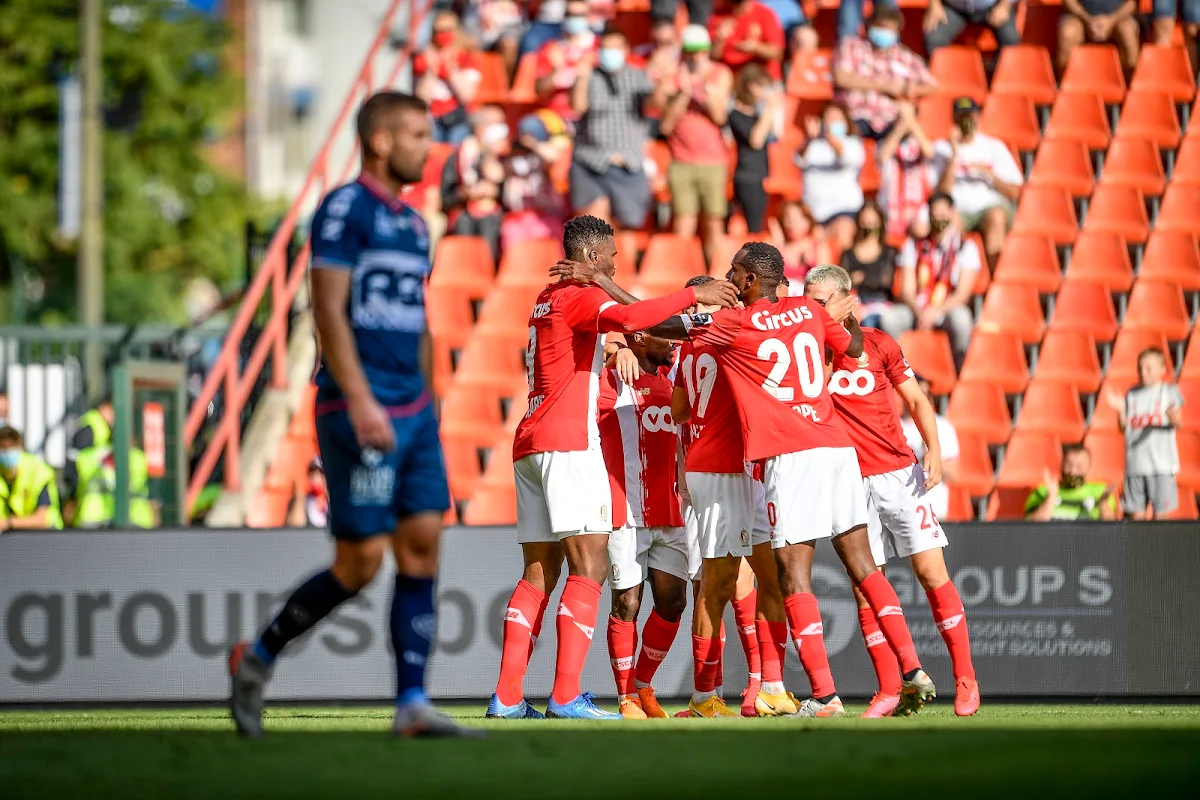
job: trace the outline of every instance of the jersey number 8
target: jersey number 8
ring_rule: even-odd
[[[805,397],[812,399],[820,397],[824,384],[823,361],[817,341],[811,333],[799,332],[795,336],[792,346],[796,361],[800,387]],[[792,363],[792,354],[781,340],[772,338],[761,342],[756,356],[762,361],[776,361],[762,385],[763,389],[782,402],[794,402],[796,393],[792,387],[780,385]]]

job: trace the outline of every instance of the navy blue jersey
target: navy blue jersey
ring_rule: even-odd
[[[312,268],[350,270],[352,280],[347,310],[358,353],[367,379],[377,400],[385,406],[408,402],[420,396],[426,387],[420,367],[420,339],[426,328],[424,290],[430,267],[428,230],[420,214],[381,187],[370,176],[362,175],[356,181],[337,188],[322,201],[311,223]],[[341,396],[333,377],[323,360],[315,379],[324,400]]]

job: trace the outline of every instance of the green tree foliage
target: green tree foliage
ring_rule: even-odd
[[[211,167],[204,152],[241,101],[241,90],[225,59],[228,32],[222,23],[169,0],[105,0],[103,17],[104,197],[106,317],[111,323],[184,322],[181,302],[187,282],[203,276],[224,287],[243,267],[242,240],[247,203],[243,185]],[[0,234],[12,260],[22,260],[34,279],[24,281],[28,320],[54,321],[75,319],[75,270],[77,241],[64,241],[57,233],[59,78],[77,69],[80,47],[79,0],[3,0],[0,4]]]

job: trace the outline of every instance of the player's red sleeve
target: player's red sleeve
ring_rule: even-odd
[[[577,286],[572,289],[563,290],[561,294],[560,307],[567,325],[573,330],[590,331],[598,331],[598,318],[601,310],[609,304],[616,304],[604,291],[594,286]]]
[[[742,326],[742,309],[724,309],[709,315],[711,321],[705,325],[693,324],[689,331],[689,338],[694,344],[711,346],[721,349],[726,349],[735,341]]]
[[[876,341],[884,355],[884,369],[893,386],[899,386],[909,379],[916,376],[908,364],[899,345],[891,336],[883,335],[877,337]]]
[[[838,354],[843,354],[851,343],[851,334],[842,324],[833,320],[826,311],[824,307],[815,303],[810,303],[810,307],[814,314],[815,319],[823,325],[826,345]]]
[[[600,309],[598,320],[598,330],[603,333],[616,331],[631,333],[646,329],[663,322],[673,315],[681,312],[696,303],[695,291],[691,286],[666,296],[642,301],[624,306],[613,304]]]

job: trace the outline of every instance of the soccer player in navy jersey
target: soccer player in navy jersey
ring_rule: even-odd
[[[449,506],[448,485],[427,376],[429,347],[424,304],[424,286],[430,270],[429,234],[421,214],[398,199],[401,186],[420,181],[432,142],[427,104],[410,95],[385,90],[370,97],[357,113],[357,128],[363,156],[360,177],[327,195],[311,222],[311,297],[322,361],[317,374],[316,425],[319,449],[327,474],[330,528],[336,543],[333,564],[302,583],[256,641],[238,644],[230,655],[231,713],[240,734],[254,739],[262,735],[263,692],[274,662],[284,647],[367,586],[379,570],[390,544],[397,568],[389,622],[397,675],[395,733],[400,736],[473,736],[481,733],[460,727],[432,708],[424,690],[425,667],[436,631],[434,593],[442,519]]]

